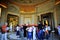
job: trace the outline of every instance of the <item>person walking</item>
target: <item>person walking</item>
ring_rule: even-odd
[[[27,36],[28,40],[32,40],[33,34],[32,36],[33,29],[34,28],[29,25],[30,26],[26,28],[27,32]]]
[[[38,40],[44,40],[44,32],[42,27],[38,32],[37,34],[38,38]]]
[[[1,40],[7,40],[7,25],[9,24],[5,23],[2,27],[2,35]]]
[[[42,29],[43,25],[41,21],[39,21],[38,27],[38,31],[40,29]]]
[[[47,40],[48,40],[49,36],[49,28],[47,24],[45,24],[45,36]]]
[[[10,23],[10,32],[14,31],[13,30],[12,23]]]
[[[23,26],[21,24],[19,32],[20,34],[20,38],[23,38],[24,37],[24,33]]]
[[[57,28],[58,30],[59,40],[60,40],[60,23]]]
[[[16,34],[18,38],[20,34],[19,33],[20,28],[18,24],[16,28]]]
[[[24,40],[24,30],[22,25],[20,25],[19,36],[20,39],[21,37],[21,40]]]
[[[36,27],[35,26],[31,26],[33,27],[33,40],[36,40]]]
[[[27,28],[26,24],[23,25],[24,33],[24,37],[28,36],[25,34],[27,33],[26,28]]]

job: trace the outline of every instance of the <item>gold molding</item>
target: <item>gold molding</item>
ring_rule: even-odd
[[[20,15],[13,12],[7,12],[7,16],[8,14],[15,15],[20,16]]]
[[[2,4],[0,4],[0,6],[5,7],[3,8],[7,8],[8,7]]]
[[[60,4],[60,1],[59,1],[54,4],[56,5]]]

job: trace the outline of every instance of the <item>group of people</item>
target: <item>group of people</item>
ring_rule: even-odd
[[[36,39],[43,40],[46,36],[46,39],[48,39],[50,32],[51,28],[50,30],[50,25],[49,27],[46,23],[45,26],[41,23],[36,26],[34,25],[29,25],[29,23],[27,27],[25,23],[25,25],[18,25],[15,27],[15,31],[18,38],[22,38],[23,40],[23,37],[27,37],[28,40],[38,40]],[[1,40],[7,40],[7,34],[9,30],[9,32],[13,32],[14,31],[10,28],[13,28],[11,27],[12,26],[8,27],[8,24],[6,23],[2,26],[1,31],[2,34],[1,37],[2,35]]]
[[[43,28],[43,25],[41,24],[36,25],[38,26],[28,24],[28,26],[25,25],[27,24],[24,25],[18,25],[15,27],[15,31],[14,31],[16,34],[18,38],[22,38],[23,40],[23,37],[27,37],[28,40],[38,40],[36,39],[43,40],[44,38],[45,35],[48,40],[48,36],[51,29],[49,28],[51,27],[46,24]],[[13,29],[11,29],[12,27],[11,28],[12,24],[9,28],[7,23],[6,22],[1,28],[1,32],[0,33],[2,33],[2,34],[0,39],[3,40],[8,40],[7,37],[8,30],[10,32],[13,32]]]
[[[24,25],[22,26],[18,26],[17,24],[16,31],[16,35],[19,37],[27,37],[28,40],[42,40],[47,39],[48,40],[48,39],[50,35],[51,30],[50,25],[46,24],[44,25],[41,23],[36,26],[27,24],[29,25],[28,26]]]
[[[25,37],[29,38],[28,39],[28,40],[32,40],[33,37],[33,40],[36,40],[36,27],[34,26],[28,25],[28,28],[25,24],[24,26],[17,26],[16,29],[16,35],[22,38]]]
[[[51,30],[50,25],[46,24],[44,25],[41,23],[40,22],[37,26],[33,25],[29,25],[29,23],[27,27],[25,23],[25,25],[18,25],[15,27],[15,31],[18,38],[22,38],[23,40],[23,37],[27,37],[28,40],[42,40],[47,39],[48,40],[48,39],[50,35]],[[7,24],[8,25],[6,22],[5,25],[2,26],[0,34],[2,33],[2,34],[0,38],[2,38],[0,40],[7,40],[7,31],[10,30],[11,33],[11,31],[14,32],[12,30],[8,28]],[[59,30],[60,26],[60,23],[58,27],[57,27],[60,35],[60,28]],[[11,28],[11,27],[10,26],[10,28]]]

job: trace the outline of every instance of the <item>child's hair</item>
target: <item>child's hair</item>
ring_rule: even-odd
[[[18,23],[17,26],[19,26]]]
[[[60,24],[59,23],[59,25],[60,25]]]

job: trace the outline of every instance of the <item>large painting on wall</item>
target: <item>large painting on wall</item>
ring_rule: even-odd
[[[18,20],[19,20],[18,16],[9,14],[7,16],[7,21],[10,26],[11,22],[13,27],[17,25],[18,24]]]

